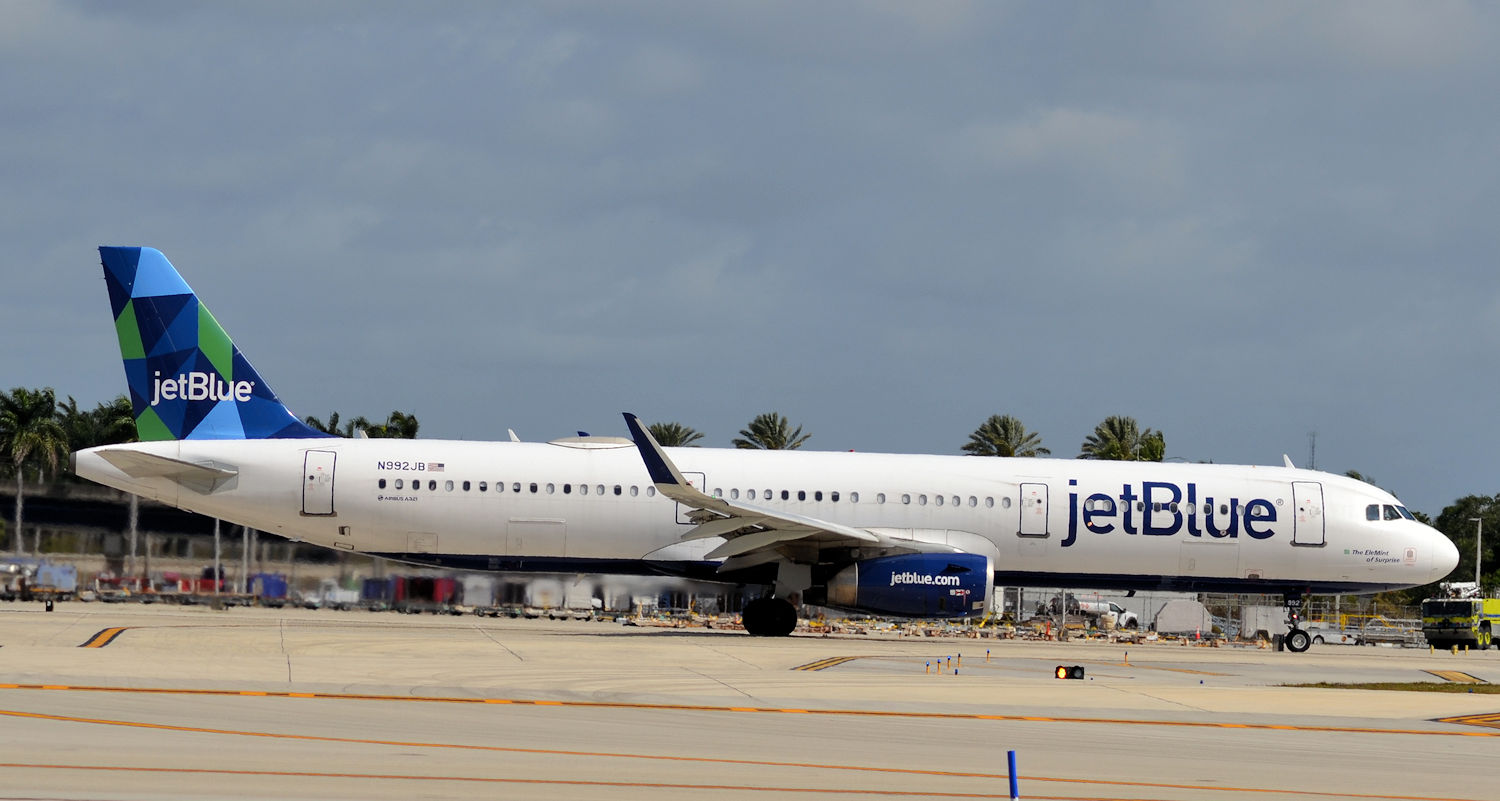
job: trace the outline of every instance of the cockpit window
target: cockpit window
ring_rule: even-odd
[[[1384,520],[1397,520],[1403,518],[1395,506],[1391,505],[1384,505]]]
[[[1380,520],[1380,504],[1371,504],[1366,507],[1366,519],[1369,521],[1376,521]]]
[[[1415,521],[1416,519],[1414,515],[1404,506],[1399,506],[1397,508],[1401,515],[1406,519]]]

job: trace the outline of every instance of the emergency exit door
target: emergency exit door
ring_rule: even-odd
[[[305,453],[302,498],[302,515],[330,516],[335,514],[333,501],[335,453],[331,451],[310,450]]]

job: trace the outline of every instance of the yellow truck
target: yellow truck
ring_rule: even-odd
[[[1428,643],[1433,647],[1446,649],[1455,646],[1465,646],[1480,650],[1488,649],[1492,642],[1492,632],[1500,629],[1500,599],[1470,599],[1435,598],[1422,601],[1422,631]]]

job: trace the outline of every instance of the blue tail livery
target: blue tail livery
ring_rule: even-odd
[[[99,247],[139,437],[143,441],[217,439],[313,438],[329,436],[307,426],[291,414],[243,355],[161,251],[146,247],[106,247]]]

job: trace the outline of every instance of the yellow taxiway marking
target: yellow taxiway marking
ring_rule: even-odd
[[[1465,684],[1484,684],[1488,682],[1466,673],[1460,671],[1448,670],[1426,670],[1425,672],[1443,679],[1447,682]]]
[[[444,742],[406,741],[228,729],[0,710],[0,716],[166,731],[319,742],[575,757],[614,758],[666,762],[682,762],[957,778],[1008,779],[1008,774],[962,771],[674,755],[530,748]],[[801,788],[737,785],[686,785],[576,780],[283,771],[14,763],[0,763],[0,768],[119,771],[123,772],[406,779],[422,780],[681,788],[789,793],[793,792],[870,795],[1009,798],[1005,795],[974,793],[835,788]],[[1093,786],[1187,790],[1209,793],[1261,794],[1391,801],[1476,801],[1472,799],[1234,786],[1218,786],[1068,777],[1018,775],[1017,780]],[[1095,796],[1051,796],[1028,793],[1028,798],[1086,801],[1127,801]],[[1129,801],[1153,801],[1133,795]]]
[[[646,710],[659,711],[744,712],[855,717],[960,720],[993,720],[998,721],[1153,726],[1183,728],[1271,730],[1436,736],[1500,737],[1500,732],[1298,725],[1089,717],[1050,716],[816,708],[743,707],[718,705],[533,699],[497,699],[491,698],[335,693],[168,688],[151,688],[85,685],[0,684],[0,690],[33,690],[168,695],[235,696],[320,700],[373,701],[461,704],[504,704],[557,707]],[[0,714],[16,714],[1,710]]]
[[[855,660],[862,658],[859,656],[844,656],[842,657],[831,657],[791,668],[792,670],[803,671],[819,671]]]
[[[1481,714],[1449,717],[1435,719],[1439,722],[1466,725],[1473,725],[1500,728],[1500,713]]]
[[[101,630],[79,646],[82,648],[100,648],[108,645],[112,642],[122,633],[132,627],[112,627]]]

